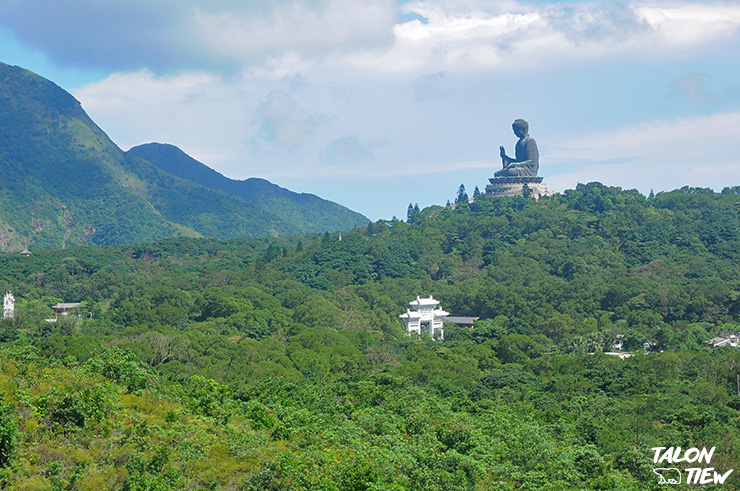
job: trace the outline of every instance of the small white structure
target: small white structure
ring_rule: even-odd
[[[624,347],[624,343],[623,338],[624,340],[624,335],[622,334],[618,334],[613,344],[612,345],[612,349],[618,351],[622,351]]]
[[[60,315],[65,317],[69,316],[69,312],[74,310],[82,304],[79,301],[74,303],[58,303],[51,308],[55,311],[55,316],[57,319]]]
[[[733,333],[727,334],[725,333],[710,340],[706,342],[709,346],[713,348],[725,346],[737,347],[740,346],[740,333]]]
[[[436,308],[440,302],[431,297],[423,299],[417,296],[416,300],[409,303],[414,309],[414,311],[407,309],[406,313],[399,316],[404,322],[408,333],[415,332],[420,335],[423,329],[434,339],[444,340],[443,321],[449,314],[449,313],[440,308]]]
[[[15,300],[14,295],[10,292],[6,292],[3,299],[3,319],[14,319],[14,304]]]

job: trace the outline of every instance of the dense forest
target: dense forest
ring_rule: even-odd
[[[653,461],[654,447],[717,448],[709,466],[721,473],[740,468],[740,350],[730,347],[711,349],[705,342],[718,334],[740,332],[740,187],[717,192],[691,187],[650,196],[593,183],[540,200],[518,197],[412,210],[406,221],[382,220],[351,231],[277,239],[230,240],[179,238],[126,246],[38,250],[29,256],[0,253],[0,289],[16,295],[15,316],[1,321],[0,486],[10,489],[237,490],[639,490],[662,489],[654,467],[682,467]],[[398,317],[415,297],[433,295],[449,313],[480,317],[473,329],[446,327],[444,342],[407,335]],[[56,302],[81,302],[76,314],[50,323]],[[630,358],[605,355],[619,335]],[[703,489],[739,489],[734,471],[723,484],[706,484]]]

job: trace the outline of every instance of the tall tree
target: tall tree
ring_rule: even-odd
[[[457,195],[455,202],[457,204],[468,201],[468,197],[464,184],[461,184],[458,190]]]

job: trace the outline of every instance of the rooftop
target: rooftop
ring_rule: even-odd
[[[409,302],[409,304],[413,306],[432,305],[438,305],[440,302],[436,300],[430,295],[429,298],[423,298],[423,299],[418,296],[417,296],[416,300]]]
[[[52,306],[52,309],[59,310],[63,310],[72,309],[77,307],[82,304],[80,303],[82,302],[78,302],[74,303],[57,303],[56,305]]]

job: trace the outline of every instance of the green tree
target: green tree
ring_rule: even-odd
[[[4,403],[0,402],[0,468],[8,467],[16,451],[17,445],[18,430],[14,415],[15,413],[13,406],[9,403]]]
[[[455,201],[456,204],[467,202],[469,198],[468,197],[464,184],[461,184],[459,188],[458,187],[457,195]]]

